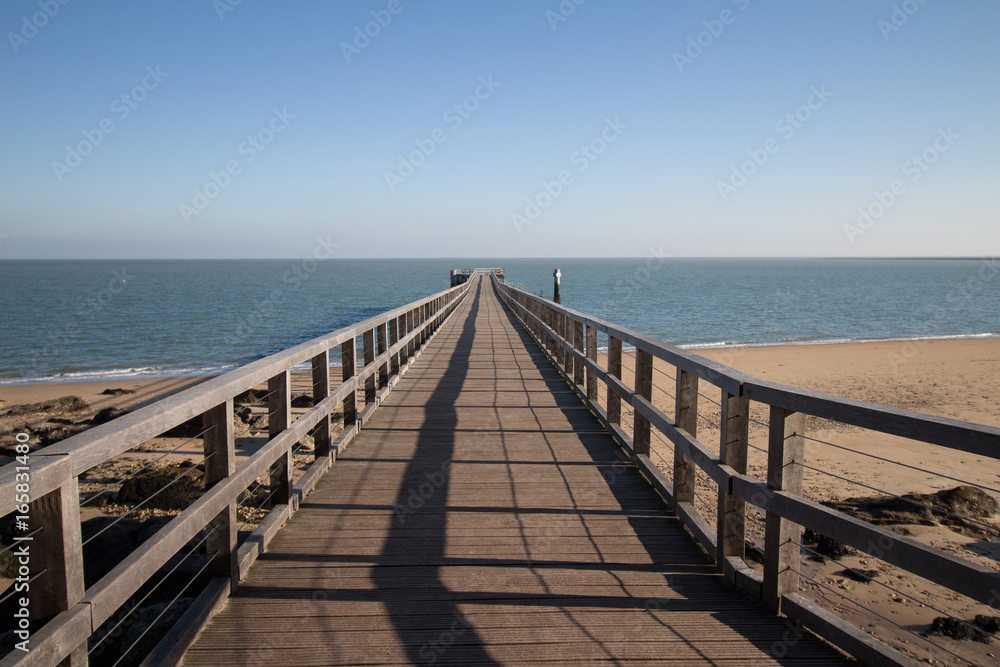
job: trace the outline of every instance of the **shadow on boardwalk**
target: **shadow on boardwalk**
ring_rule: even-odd
[[[390,665],[415,664],[680,665],[845,665],[843,657],[811,636],[801,634],[721,584],[711,565],[657,496],[516,321],[504,309],[489,284],[478,280],[463,304],[274,541],[188,653],[184,664]]]

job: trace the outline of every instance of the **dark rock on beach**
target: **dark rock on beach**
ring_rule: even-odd
[[[113,396],[131,394],[135,394],[135,391],[121,388],[110,388],[101,392],[101,395],[108,395]]]
[[[143,524],[137,520],[129,517],[124,518],[101,516],[84,522],[81,527],[84,544],[84,569],[86,586],[91,586],[110,571],[137,547],[136,534]]]
[[[201,416],[197,416],[173,428],[162,434],[162,437],[193,438],[202,434],[203,430],[203,422]]]
[[[847,556],[853,555],[858,553],[856,550],[829,537],[807,528],[803,535],[803,543],[807,545],[815,545],[811,550],[817,553],[811,555],[821,560],[826,558],[838,561]]]
[[[976,625],[983,629],[985,631],[992,634],[1000,631],[1000,617],[980,614],[976,616],[974,621]]]
[[[65,396],[55,399],[37,403],[11,406],[6,412],[6,416],[29,416],[49,414],[60,414],[84,412],[90,409],[90,405],[80,397],[74,396]]]
[[[312,396],[307,394],[296,396],[291,399],[291,407],[296,408],[310,408],[314,406],[314,400]]]
[[[981,489],[972,486],[964,485],[930,494],[908,494],[900,497],[856,498],[827,504],[833,508],[877,525],[888,526],[899,524],[942,525],[972,537],[993,536],[984,527],[970,521],[988,519],[1000,513],[1000,503]]]
[[[852,569],[848,568],[835,573],[838,576],[848,578],[860,583],[870,583],[872,579],[877,578],[880,574],[879,570],[869,569]]]
[[[77,424],[67,425],[57,424],[55,425],[45,425],[31,430],[37,438],[38,446],[47,446],[63,440],[79,433],[89,428],[89,424]]]
[[[144,470],[125,482],[116,496],[119,503],[134,505],[144,501],[143,507],[165,510],[184,510],[202,495],[204,488],[202,471],[197,468],[192,468],[192,461],[187,461],[180,464],[171,465]]]
[[[983,643],[990,643],[990,638],[988,634],[970,624],[965,623],[950,617],[936,617],[933,622],[931,629],[922,634],[926,637],[933,636],[943,636],[958,640],[971,640]]]
[[[234,405],[241,405],[254,404],[261,401],[265,395],[264,393],[259,393],[255,390],[250,389],[234,397]]]
[[[108,407],[98,412],[90,421],[94,425],[104,424],[124,415],[129,414],[129,411],[118,407]]]

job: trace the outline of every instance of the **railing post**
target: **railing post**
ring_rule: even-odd
[[[204,430],[203,445],[205,460],[204,482],[206,491],[233,474],[236,468],[233,423],[234,401],[230,399],[202,414],[202,422]],[[235,590],[239,582],[239,568],[237,554],[237,502],[235,497],[207,526],[206,553],[211,559],[209,575],[219,577],[227,577],[230,581],[230,591]]]
[[[608,367],[608,374],[621,381],[622,375],[622,340],[609,336]],[[621,399],[617,392],[613,390],[609,384],[607,388],[607,415],[609,423],[614,424],[621,424]]]
[[[797,570],[800,558],[801,542],[801,527],[768,511],[766,515],[765,534],[763,600],[765,607],[777,614],[781,609],[781,599],[783,595],[797,592],[799,577]],[[770,412],[768,459],[768,488],[775,490],[785,491],[795,494],[801,494],[803,473],[805,415],[772,406]]]
[[[584,330],[583,322],[573,319],[574,339],[574,347],[579,352],[583,352],[585,343],[583,334]],[[574,383],[579,386],[584,386],[584,366],[581,362],[574,364]]]
[[[554,341],[556,358],[559,365],[565,369],[567,364],[567,354],[562,344],[566,337],[565,333],[564,316],[562,313],[554,312],[553,319],[553,328],[558,338]]]
[[[414,311],[411,309],[405,313],[405,329],[408,336],[414,329]],[[406,347],[406,358],[408,362],[413,358],[415,347],[415,339],[411,338]]]
[[[289,428],[291,421],[290,371],[286,370],[268,380],[269,439],[272,439]],[[271,502],[272,507],[290,502],[292,495],[291,472],[291,446],[287,452],[272,464],[270,471],[270,480],[271,486],[274,490]]]
[[[675,402],[675,422],[678,428],[683,429],[693,437],[697,438],[698,416],[698,395],[699,377],[677,367]],[[689,458],[680,449],[675,447],[674,452],[674,467],[673,474],[675,506],[684,503],[694,504],[695,496],[696,470]]]
[[[731,467],[738,473],[746,475],[748,462],[749,418],[749,399],[733,395],[722,389],[721,435],[720,440],[720,458],[722,463]],[[717,565],[720,572],[724,572],[726,559],[730,557],[737,557],[741,559],[745,558],[745,504],[743,500],[729,494],[729,489],[720,486],[718,498],[717,543]]]
[[[652,390],[653,358],[651,354],[636,348],[635,389],[634,393],[652,403]],[[634,409],[634,419],[633,442],[635,455],[642,455],[649,456],[651,452],[651,430],[649,421],[641,415],[638,409]]]
[[[367,373],[369,371],[368,366],[374,362],[375,354],[374,329],[368,329],[363,332],[362,340],[363,354],[363,364]],[[376,392],[376,373],[371,373],[365,378],[364,385],[364,401],[366,406],[375,402]]]
[[[342,379],[345,383],[356,376],[356,340],[353,335],[341,343]],[[345,431],[357,424],[357,390],[347,393],[343,400],[343,427]]]
[[[588,326],[586,329],[586,355],[589,360],[596,364],[597,360],[597,329]],[[588,368],[586,372],[586,386],[588,399],[596,402],[598,398],[598,388],[597,379],[595,373]]]
[[[84,571],[78,483],[77,477],[73,475],[69,456],[60,455],[58,465],[64,467],[63,482],[58,488],[30,502],[29,511],[29,529],[33,534],[29,540],[14,543],[26,547],[30,557],[30,577],[44,571],[37,579],[33,579],[28,590],[30,619],[35,620],[69,610],[84,597]],[[80,645],[60,664],[74,667],[85,667],[88,663],[87,643]],[[20,557],[14,549],[15,564]],[[51,457],[35,455],[39,458]]]
[[[387,322],[388,344],[391,349],[399,341],[399,332],[398,330],[399,322],[398,318],[392,318]],[[389,366],[390,377],[399,375],[400,370],[399,353],[397,352],[390,355]]]
[[[325,350],[312,358],[312,377],[314,405],[318,404],[330,395],[329,351]],[[329,412],[327,413],[313,430],[314,448],[314,455],[315,459],[327,457],[331,454],[331,425]]]
[[[574,347],[573,333],[574,331],[570,318],[562,313],[561,318],[562,336],[570,348]],[[574,357],[570,354],[568,350],[565,350],[564,360],[564,370],[567,376],[571,378],[574,377]]]
[[[376,327],[376,331],[377,355],[381,356],[387,352],[387,326],[385,322]],[[378,388],[382,389],[388,386],[389,374],[389,367],[387,362],[379,366],[378,379]]]

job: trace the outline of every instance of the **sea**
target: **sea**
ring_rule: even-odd
[[[682,259],[653,256],[630,259],[419,259],[68,261],[0,261],[0,384],[59,382],[217,374],[447,288],[453,268],[504,267],[508,281],[552,298],[554,268],[561,270],[561,297],[563,305],[686,348],[1000,336],[1000,261],[995,259]]]

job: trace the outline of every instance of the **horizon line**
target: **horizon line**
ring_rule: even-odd
[[[670,260],[856,260],[862,261],[879,260],[987,260],[996,259],[998,255],[966,255],[944,256],[939,255],[863,256],[817,256],[803,255],[799,256],[729,255],[725,256],[671,255],[661,255],[661,259]],[[50,257],[0,258],[0,262],[59,261],[72,261],[113,262],[128,261],[134,262],[145,261],[288,261],[303,260],[300,256],[272,257],[107,257],[97,258],[75,257]],[[494,257],[455,256],[443,257],[329,257],[321,261],[404,261],[499,260],[530,261],[550,260],[554,261],[567,260],[639,260],[648,259],[646,255],[640,256],[626,256]]]

